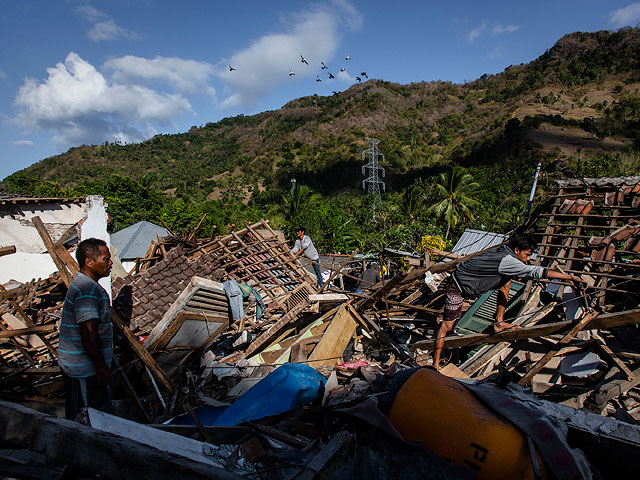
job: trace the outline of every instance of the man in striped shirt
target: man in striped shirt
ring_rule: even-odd
[[[65,382],[65,417],[74,420],[81,408],[90,407],[109,412],[112,411],[110,388],[113,335],[110,313],[110,298],[105,289],[97,281],[110,275],[112,263],[108,247],[104,241],[96,238],[89,238],[79,243],[76,254],[80,270],[69,287],[63,307],[59,338],[58,360]]]

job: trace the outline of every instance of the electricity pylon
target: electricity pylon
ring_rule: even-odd
[[[382,157],[380,161],[384,161],[384,154],[380,153],[376,145],[381,141],[374,138],[366,137],[371,146],[362,152],[362,160],[366,162],[368,156],[368,162],[362,168],[363,176],[368,170],[368,175],[363,181],[363,189],[367,191],[367,194],[373,195],[372,214],[373,221],[376,220],[376,205],[381,202],[380,185],[384,191],[386,191],[386,186],[384,182],[380,180],[379,171],[382,171],[382,177],[386,176],[384,168],[379,165],[378,157]]]

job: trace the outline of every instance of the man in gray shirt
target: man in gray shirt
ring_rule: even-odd
[[[112,263],[109,249],[103,240],[91,238],[79,243],[76,254],[80,270],[70,285],[64,302],[59,335],[58,362],[63,374],[65,386],[65,417],[74,420],[83,407],[90,407],[109,412],[112,411],[110,391],[113,338],[112,324],[110,317],[110,297],[102,286],[98,284],[98,280],[110,274]]]
[[[455,323],[462,315],[462,307],[465,299],[480,295],[490,290],[498,289],[497,304],[494,327],[495,333],[512,328],[520,328],[504,321],[504,315],[509,295],[511,279],[516,277],[558,279],[583,282],[580,277],[566,274],[539,266],[527,265],[532,253],[537,247],[537,243],[533,235],[524,233],[516,233],[509,240],[508,245],[502,245],[483,254],[468,260],[458,265],[445,286],[446,294],[444,317],[438,329],[434,346],[433,365],[435,369],[439,370],[440,356],[447,333],[453,329]]]
[[[294,247],[291,251],[295,257],[299,257],[303,254],[311,261],[317,278],[319,287],[322,287],[323,283],[321,270],[319,264],[319,255],[310,237],[306,236],[304,228],[300,227],[295,229],[297,238]]]

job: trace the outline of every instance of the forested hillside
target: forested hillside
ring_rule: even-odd
[[[552,180],[563,177],[635,174],[640,170],[640,29],[623,29],[617,32],[573,33],[562,38],[538,59],[465,84],[436,81],[402,85],[374,78],[331,97],[310,96],[293,100],[278,110],[251,116],[239,116],[192,128],[187,133],[156,136],[141,144],[81,146],[40,162],[5,179],[2,188],[23,193],[58,195],[102,194],[108,200],[115,230],[142,219],[153,221],[159,216],[173,229],[193,226],[207,213],[202,229],[208,233],[215,223],[218,232],[225,232],[230,225],[265,218],[289,232],[296,224],[305,224],[323,251],[374,249],[387,245],[411,250],[425,233],[453,237],[466,226],[506,232],[521,221],[537,161],[545,159],[539,196],[552,188]],[[371,222],[370,198],[362,194],[361,152],[369,146],[365,137],[376,137],[385,156],[386,190],[375,222]],[[431,207],[448,201],[448,215]]]

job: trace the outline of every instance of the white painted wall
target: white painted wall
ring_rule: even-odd
[[[11,280],[15,280],[24,283],[28,282],[34,279],[45,278],[57,271],[57,267],[48,253],[40,254],[34,253],[16,252],[16,253],[0,257],[0,283],[5,284]]]
[[[58,240],[62,234],[82,219],[84,214],[84,205],[80,203],[63,204],[51,202],[52,203],[38,203],[20,204],[3,206],[0,212],[0,246],[15,246],[18,252],[33,253],[46,253],[46,248],[31,220],[35,216],[40,216],[54,242]]]
[[[107,206],[104,202],[102,196],[88,196],[85,205],[85,221],[82,223],[80,231],[80,240],[84,240],[90,238],[96,238],[104,240],[110,246],[110,237],[107,231],[107,223],[108,219],[106,210]],[[104,277],[99,282],[111,296],[111,281],[110,277]]]

